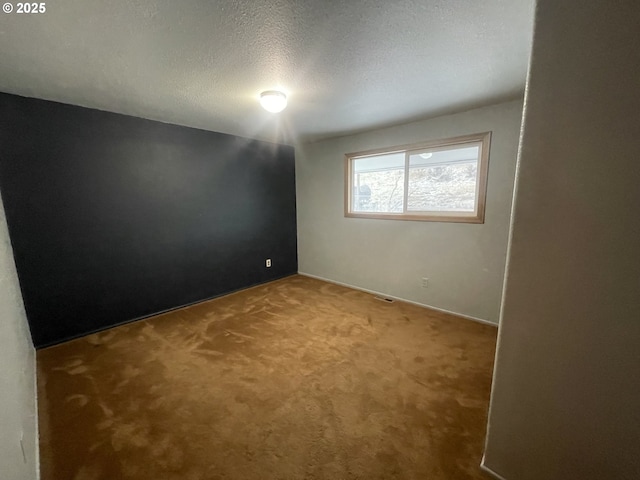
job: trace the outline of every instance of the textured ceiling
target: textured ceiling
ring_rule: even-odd
[[[516,97],[524,90],[532,30],[534,0],[283,0],[263,1],[241,0],[57,0],[47,2],[45,14],[0,14],[0,91],[47,99],[244,136],[292,142],[298,139],[318,139],[463,109]],[[260,91],[279,87],[289,94],[289,107],[277,116],[263,111],[257,102]]]

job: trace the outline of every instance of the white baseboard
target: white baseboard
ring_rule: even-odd
[[[506,480],[505,478],[494,471],[490,468],[485,465],[485,460],[484,455],[480,465],[481,470],[482,470],[492,476],[497,480]]]
[[[495,327],[499,326],[496,323],[483,319],[456,312],[426,304],[417,302],[399,297],[394,296],[357,286],[334,280],[311,274],[299,271],[298,274],[301,275],[346,287],[361,291],[375,295],[400,301],[423,307],[464,318],[473,321]]]

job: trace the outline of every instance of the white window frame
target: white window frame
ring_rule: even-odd
[[[398,146],[345,154],[345,196],[344,207],[345,217],[418,221],[471,223],[484,224],[491,131],[476,134],[466,135],[414,144]],[[409,155],[421,150],[457,146],[463,147],[468,144],[475,144],[480,146],[477,171],[476,184],[475,211],[469,212],[434,211],[416,212],[407,212],[407,203],[409,176]],[[353,171],[352,166],[354,160],[362,158],[393,153],[405,153],[405,168],[404,209],[403,213],[352,212]]]

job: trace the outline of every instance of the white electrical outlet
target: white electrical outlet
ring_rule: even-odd
[[[421,284],[422,288],[428,288],[429,283],[429,279],[425,277],[424,276],[421,280]]]
[[[266,259],[266,267],[269,268],[273,265],[272,264],[271,259]]]

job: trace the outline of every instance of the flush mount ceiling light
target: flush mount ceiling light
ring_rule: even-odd
[[[270,90],[261,93],[260,98],[260,102],[263,108],[268,111],[273,113],[277,113],[282,111],[287,105],[287,99],[286,95],[282,92],[274,90]]]

